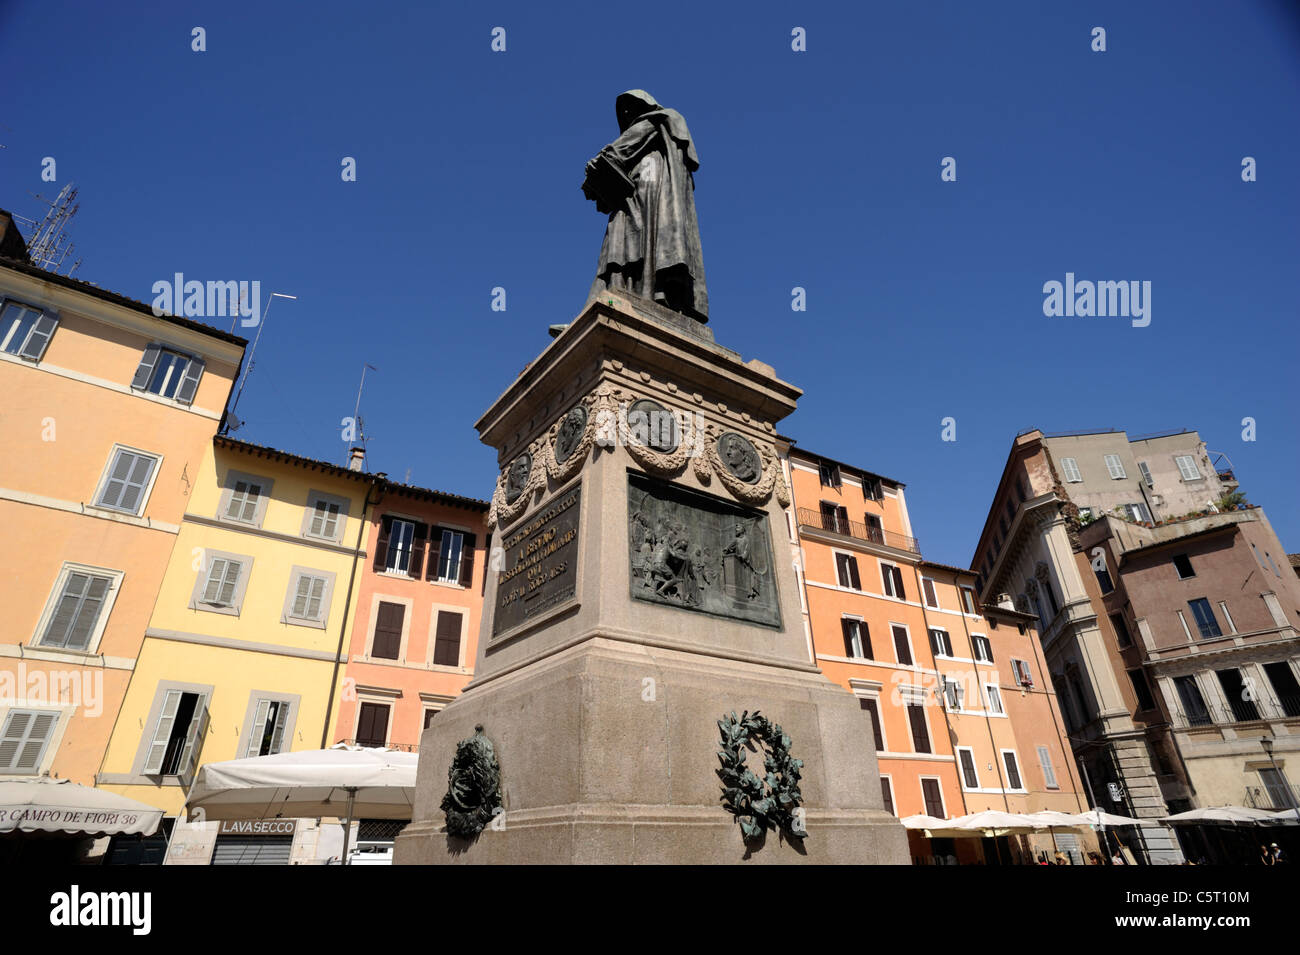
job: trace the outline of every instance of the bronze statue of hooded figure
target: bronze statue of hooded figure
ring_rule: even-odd
[[[702,323],[707,322],[708,302],[694,195],[693,173],[700,165],[685,119],[677,111],[662,107],[644,90],[632,90],[617,96],[616,109],[621,135],[588,164],[584,191],[609,218],[589,302],[608,290],[627,292],[656,302]],[[604,183],[600,183],[598,164],[608,171]]]

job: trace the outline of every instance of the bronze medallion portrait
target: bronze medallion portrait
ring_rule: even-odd
[[[507,503],[512,503],[518,499],[527,485],[532,466],[531,454],[523,453],[514,459],[508,467],[505,489],[505,499]]]
[[[587,410],[582,404],[571,409],[564,418],[557,433],[554,445],[554,455],[556,463],[562,463],[569,459],[579,444],[586,430],[588,418]]]
[[[649,399],[640,399],[631,404],[627,413],[627,423],[630,440],[659,452],[670,453],[676,450],[680,441],[679,427],[675,414],[656,401]]]
[[[762,464],[759,454],[751,442],[743,436],[734,432],[728,432],[720,436],[717,447],[719,457],[728,470],[738,479],[749,484],[757,483],[762,473]]]

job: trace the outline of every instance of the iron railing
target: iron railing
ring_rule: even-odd
[[[1300,698],[1287,696],[1276,702],[1260,698],[1249,700],[1233,700],[1226,706],[1213,702],[1205,702],[1201,710],[1187,713],[1181,705],[1172,714],[1172,724],[1178,728],[1227,725],[1300,718]]]
[[[888,531],[844,518],[837,513],[824,513],[819,510],[807,508],[798,508],[797,513],[798,524],[837,533],[857,539],[919,554],[919,544],[916,538]]]
[[[1284,784],[1276,784],[1271,786],[1259,785],[1246,786],[1244,806],[1256,809],[1278,811],[1297,808],[1300,804],[1300,786]]]

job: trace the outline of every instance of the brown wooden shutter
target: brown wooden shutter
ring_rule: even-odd
[[[915,753],[931,753],[929,733],[926,725],[923,707],[916,704],[908,704],[907,708]]]
[[[463,615],[456,612],[438,611],[433,664],[447,666],[459,666],[460,643]]]
[[[376,546],[373,568],[375,572],[383,572],[386,562],[392,523],[392,517],[384,516],[381,521],[381,526]]]
[[[864,699],[860,701],[860,708],[870,713],[872,721],[874,742],[877,753],[884,751],[884,744],[879,711],[876,701]]]
[[[850,573],[852,589],[861,591],[861,583],[859,575],[858,565],[855,557],[850,556],[848,559],[848,565]]]
[[[853,635],[853,623],[855,622],[848,618],[842,618],[841,621],[845,652],[845,656],[850,657],[855,656],[852,639]]]
[[[378,611],[371,655],[377,658],[397,660],[400,655],[402,633],[405,611],[405,605],[388,602],[381,602]]]
[[[441,555],[441,543],[443,528],[437,525],[431,525],[429,534],[428,563],[425,579],[434,581],[438,578]]]
[[[466,587],[471,586],[473,573],[474,553],[476,542],[476,535],[471,533],[464,533],[463,538],[460,574],[460,585]]]
[[[416,580],[421,579],[426,540],[429,530],[429,526],[422,523],[415,523],[410,557],[407,574]]]
[[[939,818],[944,818],[944,811],[941,790],[938,780],[930,778],[924,778],[922,784],[926,814]]]
[[[356,737],[357,744],[364,746],[383,746],[386,741],[389,713],[389,707],[384,704],[363,702],[360,707]]]

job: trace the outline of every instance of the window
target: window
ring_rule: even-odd
[[[1219,601],[1219,607],[1224,616],[1230,634],[1236,634],[1237,630],[1235,624],[1227,606],[1226,601]]]
[[[272,755],[282,752],[286,725],[292,704],[287,700],[279,699],[261,699],[257,701],[248,744],[244,753],[245,757]]]
[[[372,643],[371,658],[396,660],[400,658],[406,608],[403,604],[384,601],[380,601],[377,612],[375,628]]]
[[[57,325],[56,315],[13,301],[6,301],[0,311],[0,351],[35,361],[40,361]]]
[[[905,705],[908,715],[914,753],[931,753],[930,739],[923,705],[910,703]]]
[[[959,589],[963,612],[972,615],[976,614],[976,605],[973,588],[964,586]]]
[[[428,530],[428,525],[385,515],[381,521],[381,527],[376,547],[374,567],[376,572],[413,576],[418,579],[421,575],[426,537]]]
[[[901,571],[896,565],[881,563],[882,582],[885,595],[904,601],[906,597]]]
[[[884,543],[883,524],[877,515],[866,513],[864,517],[866,529],[866,539],[876,543]]]
[[[973,634],[972,639],[974,649],[975,661],[985,663],[994,663],[993,653],[989,639],[985,635]]]
[[[1198,627],[1200,635],[1203,639],[1218,637],[1222,634],[1212,609],[1208,600],[1204,598],[1197,598],[1188,602]]]
[[[1287,717],[1300,716],[1300,684],[1287,660],[1262,664],[1264,671],[1275,692],[1283,711]]]
[[[928,578],[922,578],[922,588],[926,606],[933,609],[938,609],[939,605],[935,585],[933,580]]]
[[[880,776],[882,794],[882,798],[884,809],[892,815],[896,815],[892,791],[892,785],[890,777],[886,776]]]
[[[1239,669],[1231,668],[1215,671],[1235,720],[1239,722],[1247,722],[1259,720],[1260,714],[1254,702],[1253,688],[1247,686]]]
[[[188,776],[196,764],[207,722],[206,695],[174,688],[167,689],[158,721],[154,726],[148,753],[143,770],[143,775],[175,775]]]
[[[1034,685],[1032,674],[1028,661],[1012,658],[1011,662],[1014,678],[1019,686],[1032,688]]]
[[[1106,454],[1104,458],[1108,473],[1111,479],[1121,479],[1126,478],[1126,473],[1119,455],[1115,454]]]
[[[391,707],[386,704],[371,702],[361,702],[359,709],[356,736],[356,744],[365,747],[385,747],[387,743],[388,726]]]
[[[1154,486],[1154,482],[1148,466],[1146,462],[1138,462],[1138,466],[1140,471],[1143,482],[1149,488]]]
[[[308,494],[303,526],[301,532],[303,536],[337,542],[341,540],[350,504],[346,498],[311,490]]]
[[[1182,708],[1184,717],[1189,725],[1203,725],[1211,723],[1211,718],[1194,675],[1176,676],[1173,680]]]
[[[1195,461],[1194,455],[1177,455],[1174,459],[1181,476],[1184,481],[1192,481],[1201,479],[1201,475]]]
[[[837,553],[836,558],[839,586],[860,591],[861,586],[856,558],[852,555]]]
[[[952,657],[953,655],[951,640],[949,634],[944,630],[937,628],[929,628],[929,638],[932,651],[935,656]]]
[[[820,501],[821,528],[846,535],[850,535],[850,530],[847,511],[845,507],[830,502]]]
[[[199,573],[190,605],[193,609],[238,615],[254,558],[207,550],[205,556],[208,562],[206,569]]]
[[[845,617],[841,619],[846,657],[872,659],[873,657],[869,635],[869,629],[866,621]]]
[[[151,344],[145,350],[132,382],[131,388],[174,399],[184,404],[192,404],[205,363],[199,358],[166,348],[157,344]]]
[[[143,509],[159,460],[157,456],[115,445],[107,472],[95,501],[95,505],[136,515]]]
[[[977,790],[979,786],[978,776],[972,750],[967,747],[958,747],[957,752],[961,766],[963,787],[968,790]]]
[[[58,595],[48,621],[39,639],[40,647],[74,650],[87,650],[96,636],[100,632],[119,577],[94,573],[75,567],[65,570],[56,586]]]
[[[1186,554],[1179,554],[1171,558],[1179,579],[1186,579],[1196,576],[1189,558]]]
[[[324,629],[327,621],[335,577],[335,573],[294,566],[291,570],[289,587],[283,612],[284,622],[313,625]]]
[[[929,777],[921,778],[923,800],[926,814],[936,818],[946,818],[942,796],[940,782],[937,778]]]
[[[1123,612],[1113,612],[1109,614],[1109,618],[1116,634],[1118,646],[1122,649],[1131,646],[1133,641]]]
[[[883,489],[881,479],[863,475],[862,478],[862,483],[864,498],[878,502],[883,500]]]
[[[837,488],[841,487],[841,476],[839,466],[831,462],[821,461],[819,464],[819,473],[821,484],[825,486]]]
[[[1154,709],[1156,704],[1144,671],[1138,667],[1127,671],[1134,690],[1139,712]]]
[[[430,535],[429,578],[466,587],[471,587],[476,534],[435,526]]]
[[[998,685],[994,684],[985,684],[985,692],[987,700],[987,705],[989,712],[995,715],[1005,715],[1005,711],[1000,694],[1000,689]]]
[[[0,774],[37,774],[57,724],[59,715],[57,711],[10,709],[0,730]]]
[[[859,699],[860,708],[870,714],[872,725],[875,748],[877,752],[885,752],[885,747],[882,726],[878,706],[878,701],[874,699]]]
[[[227,471],[217,514],[222,520],[239,522],[261,527],[271,495],[273,480],[231,469]]]
[[[897,662],[902,665],[912,666],[913,662],[908,632],[905,626],[895,624],[891,627]]]
[[[1109,573],[1104,557],[1099,560],[1095,560],[1093,564],[1094,573],[1096,577],[1102,596],[1111,593],[1114,589],[1113,581]]]
[[[1046,745],[1039,745],[1036,749],[1045,780],[1045,787],[1048,789],[1059,789],[1059,785],[1054,770],[1049,749]]]
[[[1062,466],[1065,476],[1067,483],[1080,483],[1082,479],[1075,457],[1064,457],[1062,460]]]
[[[1275,809],[1295,809],[1297,804],[1293,790],[1288,781],[1284,771],[1271,767],[1258,769],[1261,781],[1268,795],[1269,805]]]
[[[438,708],[428,708],[424,710],[422,729],[428,729],[440,711]]]
[[[942,679],[942,696],[946,706],[951,710],[960,711],[964,709],[964,697],[965,689],[958,681],[950,679],[945,676]]]
[[[460,666],[460,652],[462,627],[464,615],[458,612],[439,610],[437,614],[435,637],[435,645],[433,661],[434,665],[456,667]]]
[[[1002,754],[1007,773],[1008,787],[1013,790],[1018,790],[1023,789],[1023,786],[1015,753],[1006,749]]]

